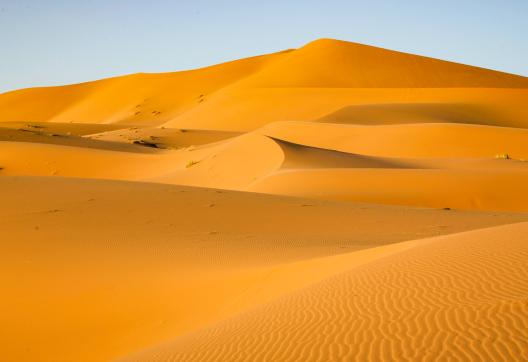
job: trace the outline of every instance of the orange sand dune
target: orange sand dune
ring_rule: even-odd
[[[168,127],[223,130],[228,131],[249,131],[275,121],[313,121],[344,108],[356,105],[385,104],[448,103],[464,103],[469,108],[479,109],[480,116],[478,121],[473,119],[473,123],[522,128],[528,128],[528,111],[524,105],[528,96],[528,89],[480,88],[340,88],[277,88],[237,87],[233,86],[217,93],[206,102],[174,118],[164,125]],[[415,122],[416,116],[408,121]]]
[[[323,39],[296,50],[246,59],[192,71],[158,74],[138,74],[69,86],[21,90],[0,95],[0,121],[40,121],[96,123],[121,123],[156,126],[164,123],[167,127],[240,131],[249,131],[273,121],[296,120],[313,120],[352,105],[387,104],[428,104],[432,103],[461,104],[466,108],[478,109],[482,119],[473,122],[527,128],[528,111],[524,106],[528,91],[528,79],[524,77],[352,43]]]
[[[43,131],[32,132],[16,130],[0,133],[11,142],[0,142],[0,163],[3,175],[56,176],[144,181],[248,191],[335,200],[383,203],[441,208],[446,207],[466,209],[516,211],[528,211],[528,201],[523,190],[528,178],[528,164],[523,157],[528,156],[527,130],[519,129],[469,125],[433,124],[377,126],[360,126],[291,122],[273,124],[261,130],[237,136],[217,132],[173,130],[173,135],[146,137],[150,129],[127,130],[132,139],[112,141],[98,135],[85,137],[63,135],[55,137]],[[161,149],[132,144],[137,139],[159,145]],[[213,140],[218,141],[195,146],[183,146],[190,140],[198,143]],[[495,159],[497,155],[506,154],[513,159]],[[409,137],[422,141],[409,142]],[[496,185],[509,185],[501,189]],[[469,143],[465,137],[473,137]]]
[[[54,122],[111,123],[120,122],[130,124],[141,124],[158,125],[179,114],[204,102],[210,95],[223,87],[244,77],[285,53],[250,58],[192,71],[156,74],[146,74],[142,73],[67,86],[26,89],[7,93],[0,95],[0,121],[16,121],[31,122],[50,121]]]
[[[126,360],[147,361],[191,361],[225,360],[234,361],[265,360],[330,360],[334,361],[351,360],[511,360],[524,360],[528,358],[528,312],[526,305],[528,294],[528,248],[524,236],[528,231],[528,223],[512,225],[423,240],[420,245],[370,262],[365,265],[356,267],[252,310],[177,339],[173,342]]]
[[[329,39],[319,39],[295,51],[291,52],[248,78],[244,81],[262,87],[306,87],[317,88],[321,87],[344,88],[446,88],[450,87],[465,88],[528,88],[528,80],[524,77],[410,54],[354,43]]]
[[[527,220],[527,215],[435,210],[328,202],[156,184],[57,178],[0,177],[0,244],[2,259],[0,264],[3,293],[0,309],[9,312],[2,315],[3,360],[76,361],[102,361],[126,355],[173,338],[309,285],[354,266],[421,244],[420,238]],[[413,239],[419,241],[400,244],[393,243]]]
[[[217,93],[201,106],[196,107],[166,123],[170,127],[199,128],[247,131],[275,121],[312,121],[347,107],[377,104],[417,104],[418,109],[421,104],[461,104],[462,109],[478,109],[478,115],[461,117],[456,111],[454,121],[469,119],[476,123],[526,128],[527,109],[523,106],[528,96],[528,78],[412,55],[351,43],[321,39],[289,53],[251,75]],[[452,118],[453,111],[446,111],[434,112],[437,119]]]
[[[144,361],[435,360],[527,360],[528,343],[528,251],[525,240],[528,234],[528,78],[349,42],[323,39],[295,49],[182,72],[129,75],[73,85],[27,89],[0,94],[0,258],[2,361],[106,361],[119,359]]]

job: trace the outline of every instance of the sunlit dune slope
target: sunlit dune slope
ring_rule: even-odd
[[[524,77],[410,54],[354,43],[329,39],[320,39],[286,55],[281,59],[243,81],[261,87],[287,87],[296,88],[300,87],[323,88],[327,87],[338,88],[446,88],[452,87],[463,88],[528,88],[528,80]]]
[[[209,361],[218,360],[241,361],[270,360],[336,361],[349,360],[377,361],[384,360],[410,361],[419,360],[500,360],[519,361],[528,359],[528,268],[527,222],[424,240],[417,246],[332,276],[314,285],[280,298],[275,301],[179,338],[172,342],[125,360],[144,361]]]
[[[179,114],[204,102],[210,94],[254,72],[267,63],[273,61],[285,52],[263,56],[250,58],[195,70],[171,73],[149,74],[141,73],[73,85],[19,90],[0,95],[0,121],[24,121],[37,122],[41,121],[89,123],[120,123],[158,125]]]
[[[526,220],[527,215],[417,209],[346,203],[338,203],[177,186],[114,181],[55,178],[0,177],[0,256],[0,278],[3,296],[0,301],[2,328],[0,334],[3,341],[2,359],[8,361],[106,361],[147,348],[302,288],[349,268],[418,245],[421,241],[388,245],[397,242]]]

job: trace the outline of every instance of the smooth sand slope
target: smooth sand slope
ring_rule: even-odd
[[[528,216],[519,214],[468,212],[327,202],[177,186],[113,181],[58,178],[1,177],[0,244],[2,260],[0,264],[3,295],[0,305],[2,312],[2,359],[6,361],[34,360],[45,361],[104,361],[141,350],[257,306],[341,272],[384,256],[420,245],[422,238],[526,220]],[[399,244],[391,244],[413,239],[418,241]]]
[[[129,75],[73,85],[28,89],[0,94],[0,283],[1,361],[106,361],[119,359],[140,361],[439,360],[527,360],[528,228],[528,78],[354,43],[323,39],[295,49],[183,72]]]

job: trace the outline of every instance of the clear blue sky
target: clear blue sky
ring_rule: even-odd
[[[367,0],[363,1],[349,0],[231,0],[172,0],[0,0],[0,92],[24,87],[73,83],[135,72],[161,72],[194,68],[243,57],[297,47],[317,38],[326,37],[358,42],[496,69],[528,76],[528,0]]]

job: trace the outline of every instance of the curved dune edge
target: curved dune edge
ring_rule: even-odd
[[[528,159],[528,129],[462,124],[438,123],[364,126],[358,125],[305,122],[297,122],[289,121],[272,123],[256,131],[276,139],[298,144],[343,152],[382,157],[405,158],[465,158],[483,157],[492,158],[499,154],[506,153],[515,158]]]
[[[415,247],[328,278],[323,281],[270,303],[185,336],[165,345],[124,359],[128,361],[195,361],[224,360],[237,361],[270,360],[282,361],[289,360],[425,360],[451,359],[520,361],[528,358],[528,267],[525,261],[528,256],[528,246],[524,239],[528,229],[528,222],[434,238]]]

